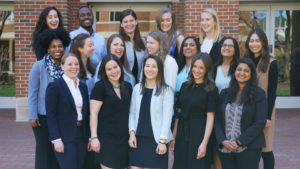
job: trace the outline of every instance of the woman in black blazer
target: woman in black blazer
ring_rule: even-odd
[[[69,53],[64,55],[62,59],[62,64],[61,66],[64,71],[64,75],[59,79],[49,84],[46,90],[46,111],[49,133],[49,139],[53,144],[53,148],[60,167],[62,169],[82,169],[85,155],[87,150],[88,135],[89,127],[89,106],[87,85],[79,81],[77,77],[79,70],[79,63],[77,57],[73,54]]]
[[[266,122],[267,108],[267,102],[265,94],[263,90],[257,86],[257,80],[254,63],[248,58],[241,58],[239,62],[231,81],[229,88],[222,90],[219,98],[217,116],[216,114],[215,130],[218,146],[218,153],[219,153],[223,169],[258,169],[262,148],[265,147],[265,140],[263,130]]]

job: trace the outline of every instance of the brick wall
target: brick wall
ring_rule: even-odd
[[[217,12],[219,17],[222,33],[226,36],[231,36],[236,38],[238,37],[239,11],[239,0],[209,0],[211,1],[205,0],[186,0],[178,2],[172,4],[172,8],[176,14],[177,20],[176,18],[177,26],[180,30],[184,30],[185,37],[191,35],[198,37],[200,32],[200,14],[203,9],[208,8],[214,8]]]

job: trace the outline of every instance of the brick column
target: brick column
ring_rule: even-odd
[[[178,28],[184,31],[185,36],[193,35],[194,36],[199,37],[200,29],[200,14],[203,9],[208,8],[213,8],[216,10],[219,17],[222,33],[226,36],[231,36],[237,38],[238,36],[239,13],[239,0],[209,0],[211,1],[205,0],[185,0],[183,1],[172,3],[172,7],[176,14],[178,16],[176,20]]]
[[[15,33],[15,67],[16,75],[15,73],[16,81],[16,121],[22,121],[27,120],[28,115],[27,108],[28,103],[27,102],[28,80],[29,73],[31,69],[34,62],[36,61],[34,53],[31,46],[32,34],[39,16],[39,15],[43,9],[50,6],[54,6],[58,8],[62,14],[63,21],[66,29],[68,30],[69,26],[69,22],[68,17],[69,12],[68,8],[69,4],[68,0],[42,0],[44,1],[36,0],[30,0],[32,1],[24,0],[14,0],[15,27],[14,25]]]

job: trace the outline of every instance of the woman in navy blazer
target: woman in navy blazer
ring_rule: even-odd
[[[62,68],[64,71],[63,77],[49,84],[46,91],[46,113],[49,130],[49,139],[53,144],[54,151],[60,167],[62,169],[82,169],[84,159],[87,149],[89,122],[88,124],[89,116],[89,106],[87,85],[79,81],[77,77],[79,70],[79,63],[77,57],[73,54],[70,53],[63,56],[62,61]]]
[[[263,130],[266,122],[267,106],[267,102],[265,94],[263,90],[257,86],[257,81],[254,63],[248,58],[241,58],[239,62],[231,81],[229,88],[222,90],[219,98],[215,126],[215,131],[218,144],[218,153],[219,153],[223,169],[258,169],[262,148],[265,147],[265,140]]]

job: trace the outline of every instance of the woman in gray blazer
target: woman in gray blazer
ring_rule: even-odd
[[[44,48],[48,53],[44,56],[42,60],[35,62],[29,74],[28,93],[28,101],[29,123],[33,127],[33,131],[35,136],[36,142],[35,165],[37,169],[43,168],[44,169],[53,169],[57,168],[57,163],[55,159],[49,138],[48,126],[46,120],[45,97],[47,85],[51,82],[61,77],[62,77],[63,71],[60,66],[61,58],[63,56],[65,47],[69,45],[70,42],[69,33],[62,28],[56,29],[48,29],[44,31],[39,36],[41,40],[40,43],[41,48]]]
[[[130,150],[130,160],[129,165],[131,169],[150,168],[168,168],[168,154],[167,143],[174,138],[173,137],[170,129],[173,110],[173,106],[174,98],[172,88],[165,84],[163,73],[163,63],[159,56],[150,55],[150,56],[146,58],[143,64],[144,64],[142,81],[134,87],[131,102],[129,118],[129,130],[130,136],[129,140]]]

